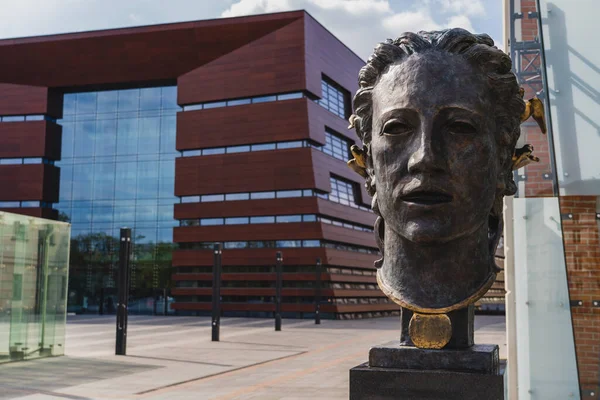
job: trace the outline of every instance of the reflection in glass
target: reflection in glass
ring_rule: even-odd
[[[69,283],[69,311],[98,313],[101,289],[108,296],[114,296],[115,276],[117,265],[119,228],[126,226],[133,228],[135,261],[131,279],[132,296],[140,298],[150,296],[154,287],[163,288],[169,285],[172,246],[173,204],[179,200],[174,196],[174,182],[176,114],[179,110],[176,87],[148,88],[64,94],[63,120],[57,122],[63,126],[62,149],[62,160],[56,164],[61,170],[59,202],[56,206],[59,212],[59,219],[72,223],[71,279]],[[114,307],[110,311],[105,301],[104,312],[114,312]]]

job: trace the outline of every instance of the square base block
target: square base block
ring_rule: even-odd
[[[420,349],[413,346],[400,345],[400,341],[395,341],[372,347],[369,352],[369,366],[371,367],[413,370],[449,370],[459,372],[464,372],[488,374],[499,374],[499,347],[495,345],[478,344],[464,349],[444,349],[436,350]]]
[[[404,370],[389,368],[370,367],[366,363],[350,369],[350,400],[504,400],[504,383],[503,370],[495,374],[470,373],[439,370],[428,371],[418,370]]]

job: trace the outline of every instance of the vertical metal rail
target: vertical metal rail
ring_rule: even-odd
[[[116,344],[115,355],[126,355],[127,328],[128,316],[129,278],[129,273],[131,253],[131,228],[121,228],[120,233],[119,267],[118,276],[118,299],[117,312],[116,335]]]
[[[221,284],[221,262],[222,248],[220,243],[214,245],[213,269],[212,292],[212,341],[220,341],[220,332],[221,296],[220,292]]]
[[[321,259],[317,257],[316,264],[315,289],[315,324],[320,324],[321,322],[320,311],[321,295],[322,279],[321,281],[322,270]]]
[[[281,303],[282,281],[282,261],[283,261],[281,252],[276,252],[276,282],[275,305],[275,331],[281,331]]]

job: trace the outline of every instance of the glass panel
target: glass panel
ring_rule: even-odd
[[[298,215],[288,215],[284,216],[277,216],[276,218],[276,222],[279,223],[299,222],[303,221],[302,220],[302,216]]]
[[[279,100],[285,100],[302,98],[303,96],[304,95],[300,92],[296,92],[298,93],[293,93],[278,95],[277,98]]]
[[[202,154],[205,155],[224,154],[225,154],[225,148],[215,148],[211,149],[206,149],[202,150]]]
[[[201,225],[204,226],[223,225],[223,218],[205,218],[201,220]]]
[[[520,221],[514,228],[514,258],[517,262],[514,269],[514,299],[516,306],[517,366],[519,398],[530,398],[532,393],[541,399],[560,398],[573,398],[579,391],[569,296],[561,230],[561,217],[557,198],[534,198],[520,199],[514,198],[514,221]]]
[[[140,90],[140,103],[139,110],[159,110],[161,107],[161,88],[144,88]]]
[[[222,194],[217,194],[215,195],[204,195],[201,197],[201,201],[203,202],[207,202],[224,201],[224,195]]]
[[[227,105],[230,106],[242,105],[251,103],[251,100],[248,98],[244,99],[233,100],[227,101]]]
[[[44,120],[44,115],[29,115],[24,119],[27,121],[39,121]]]
[[[101,91],[103,92],[98,92],[97,97],[97,112],[100,114],[116,114],[118,107],[118,91]]]
[[[226,194],[225,196],[225,200],[229,201],[236,200],[248,200],[249,198],[249,193],[232,193],[230,194]]]
[[[277,194],[277,198],[285,198],[298,197],[302,197],[302,190],[291,190],[287,191],[278,191]]]
[[[257,151],[274,150],[276,147],[277,146],[273,143],[269,143],[271,144],[258,144],[252,145],[252,151]]]
[[[226,106],[226,102],[225,101],[221,101],[219,102],[215,102],[205,103],[204,105],[204,109],[217,108]]]
[[[191,203],[200,202],[200,196],[184,196],[182,197],[181,198],[181,202],[184,203]]]
[[[43,160],[41,159],[43,158],[24,158],[23,160],[23,164],[41,164]]]
[[[25,121],[25,117],[23,116],[5,116],[3,117],[2,118],[2,122],[20,122]]]
[[[176,110],[180,109],[177,103],[177,86],[173,86],[169,87],[162,87],[162,108],[166,110]]]
[[[252,224],[271,223],[275,223],[275,217],[273,216],[259,216],[257,217],[251,217],[250,219],[250,223]]]
[[[296,141],[292,142],[287,142],[277,143],[277,149],[283,149],[296,148],[303,147],[302,141]]]
[[[320,247],[321,245],[320,241],[318,240],[303,240],[302,243],[302,247]]]
[[[273,96],[266,96],[256,97],[252,99],[252,103],[260,103],[267,102],[276,101],[276,96],[272,95]]]
[[[249,217],[230,217],[225,219],[225,224],[228,225],[248,224]]]
[[[4,362],[34,358],[62,355],[64,351],[64,341],[66,318],[66,303],[69,251],[70,226],[64,223],[0,212],[0,259],[2,263],[0,270],[0,328],[0,363]]]
[[[257,192],[249,194],[251,195],[251,199],[270,199],[275,198],[275,192]]]
[[[250,146],[246,145],[244,146],[235,146],[227,147],[226,151],[228,154],[231,153],[250,152]]]
[[[188,105],[184,106],[184,111],[190,111],[199,110],[203,109],[203,104],[197,104],[193,105]]]
[[[581,0],[576,2],[565,0],[540,0],[540,6],[544,24],[542,30],[545,50],[548,85],[547,91],[550,97],[550,108],[560,191],[560,195],[600,195],[600,165],[596,152],[600,147],[600,113],[598,112],[600,79],[600,53],[597,49],[596,42],[589,37],[590,30],[596,29],[597,21],[595,17],[600,11],[599,3],[594,0]]]

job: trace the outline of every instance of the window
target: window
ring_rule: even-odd
[[[181,197],[181,203],[189,203],[200,202],[200,196],[185,196]]]
[[[252,99],[252,103],[262,103],[267,102],[276,101],[276,96],[274,95],[270,95],[272,96],[267,96],[255,97]]]
[[[356,205],[355,188],[355,184],[350,182],[339,179],[340,178],[330,177],[331,191],[329,195],[329,200],[345,205]]]
[[[282,94],[277,96],[277,100],[285,100],[302,98],[303,96],[303,94],[301,92],[298,92],[294,93]]]
[[[225,224],[228,225],[233,225],[248,224],[249,220],[249,218],[247,217],[230,217],[225,219]]]
[[[224,101],[217,101],[219,102],[214,102],[204,103],[204,109],[217,108],[226,106],[226,102]]]
[[[233,146],[227,147],[227,153],[229,154],[233,153],[248,152],[250,151],[250,146],[248,145],[245,145],[241,146]]]
[[[349,151],[351,144],[348,140],[330,131],[326,131],[325,134],[326,139],[326,143],[321,150],[325,153],[334,157],[340,160],[346,161],[350,159],[349,155]]]
[[[318,104],[342,118],[347,119],[348,115],[346,110],[349,102],[349,93],[334,82],[324,76],[322,79],[322,98],[316,101]]]
[[[271,223],[275,223],[275,217],[273,216],[258,216],[256,217],[251,217],[250,219],[250,223],[253,224]]]
[[[257,151],[274,150],[276,147],[275,143],[271,143],[267,144],[258,144],[252,145],[252,151]]]
[[[277,198],[285,198],[298,197],[302,197],[302,190],[291,190],[287,191],[278,191],[277,194]]]
[[[256,193],[251,193],[251,199],[271,199],[275,198],[275,192],[254,192]]]
[[[225,199],[226,201],[239,200],[248,200],[249,198],[249,193],[230,193],[232,194],[227,194],[225,195]]]
[[[302,222],[302,217],[299,215],[287,215],[285,216],[277,216],[276,218],[276,222],[279,223],[301,222]]]
[[[201,225],[204,226],[208,226],[223,225],[223,218],[205,218],[201,220]]]
[[[225,148],[213,148],[211,149],[205,149],[202,151],[202,155],[209,155],[220,154],[224,154],[225,152]]]
[[[202,202],[209,202],[224,201],[224,195],[222,194],[218,194],[214,195],[203,195],[201,199]]]
[[[246,99],[231,100],[227,101],[227,106],[235,106],[239,105],[250,104],[251,103],[251,99],[249,98],[244,98]]]
[[[303,145],[302,141],[295,141],[293,142],[287,142],[277,143],[277,149],[283,149],[296,148],[303,147]]]

